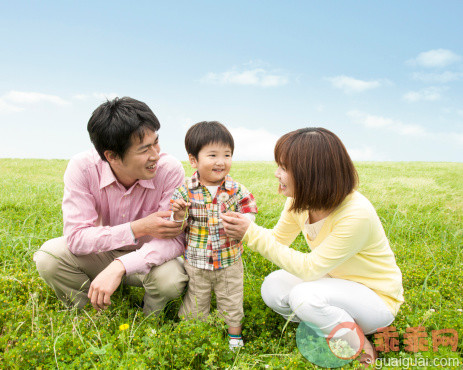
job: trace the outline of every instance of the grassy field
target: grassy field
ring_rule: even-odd
[[[89,306],[81,311],[65,309],[56,299],[53,293],[38,276],[31,256],[44,241],[62,235],[61,201],[63,190],[62,178],[67,162],[62,160],[26,160],[0,159],[0,368],[77,368],[226,368],[314,368],[297,350],[295,337],[297,324],[285,325],[284,320],[266,307],[260,297],[260,285],[267,274],[277,267],[253,252],[245,251],[245,315],[244,328],[245,348],[237,354],[229,352],[224,324],[213,313],[208,323],[179,321],[176,316],[180,301],[172,302],[160,317],[145,318],[137,305],[142,299],[142,291],[137,288],[120,288],[116,291],[111,309],[99,314]],[[435,163],[364,163],[356,163],[360,178],[360,191],[370,199],[380,216],[402,272],[406,299],[394,324],[399,334],[400,351],[381,354],[383,358],[422,359],[462,358],[463,346],[463,241],[462,221],[463,199],[463,164]],[[232,174],[254,193],[260,210],[256,223],[271,228],[277,221],[285,200],[276,191],[276,181],[273,176],[275,164],[267,162],[234,163]],[[404,335],[408,327],[424,326],[429,351],[414,353],[406,350]],[[435,352],[432,348],[432,330],[455,329],[459,336],[457,351],[442,346]],[[295,249],[307,250],[300,236],[294,244]],[[185,164],[186,174],[192,174],[189,165]],[[122,324],[128,324],[128,330],[120,330]],[[355,362],[344,368],[356,368]]]

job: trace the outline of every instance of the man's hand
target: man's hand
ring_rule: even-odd
[[[111,303],[110,298],[121,282],[122,278],[125,273],[125,269],[123,265],[119,260],[115,260],[110,264],[101,272],[96,277],[92,282],[88,293],[88,297],[90,300],[93,307],[98,311],[106,309]]]
[[[185,217],[186,210],[191,204],[192,203],[187,203],[184,199],[178,198],[180,199],[171,200],[172,208],[174,216],[173,217],[175,221],[183,221]]]
[[[240,241],[244,236],[251,222],[249,218],[240,213],[228,211],[227,213],[221,215],[222,220],[225,232],[229,238],[235,239]]]
[[[131,222],[131,227],[133,232],[136,239],[143,236],[147,235],[158,238],[163,239],[171,239],[179,235],[182,231],[181,224],[171,221],[164,219],[170,217],[171,213],[170,211],[160,211],[152,214],[144,218]]]

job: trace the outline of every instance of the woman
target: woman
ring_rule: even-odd
[[[275,159],[278,165],[275,175],[279,181],[279,192],[288,197],[279,221],[272,231],[250,222],[247,218],[235,213],[222,215],[227,236],[242,240],[252,249],[282,268],[266,277],[261,289],[263,301],[280,315],[316,325],[326,336],[341,323],[355,322],[365,334],[370,334],[392,323],[403,300],[402,277],[380,221],[371,203],[355,189],[358,182],[357,172],[343,144],[335,134],[323,128],[305,128],[288,133],[279,139],[275,148]],[[299,252],[289,247],[301,231],[310,247],[311,253]],[[364,354],[360,361],[370,363],[376,359],[376,354],[370,342],[364,337]]]

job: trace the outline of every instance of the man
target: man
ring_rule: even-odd
[[[171,196],[176,188],[184,182],[184,171],[179,161],[164,153],[160,154],[158,131],[161,123],[145,103],[127,97],[102,103],[93,113],[88,123],[87,129],[95,149],[79,154],[70,160],[64,176],[65,187],[62,206],[65,236],[47,241],[33,256],[40,275],[64,303],[82,308],[89,301],[96,310],[106,309],[111,303],[110,297],[121,283],[145,288],[144,314],[159,313],[170,299],[177,298],[183,291],[188,279],[181,260],[177,258],[184,253],[184,236],[179,224],[168,220]]]

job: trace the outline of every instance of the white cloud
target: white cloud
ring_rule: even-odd
[[[250,129],[242,127],[234,127],[236,128],[228,127],[233,136],[235,143],[234,159],[239,160],[245,159],[249,160],[249,159],[257,161],[262,160],[273,160],[274,156],[273,157],[274,148],[279,136],[272,133],[264,129]]]
[[[5,113],[18,112],[23,110],[23,108],[13,105],[9,103],[2,98],[0,98],[0,113]]]
[[[346,113],[355,123],[360,124],[367,128],[376,129],[382,129],[399,134],[400,135],[418,137],[424,137],[442,140],[443,141],[456,141],[463,144],[463,133],[457,132],[431,132],[421,125],[413,124],[406,124],[400,121],[384,117],[371,115],[364,112],[354,110]]]
[[[111,100],[119,96],[118,94],[114,93],[109,93],[93,92],[95,93],[87,94],[78,94],[74,95],[74,98],[80,100],[95,99],[101,101]]]
[[[29,104],[43,102],[43,101],[58,105],[66,105],[70,103],[58,96],[34,92],[11,91],[8,93],[3,95],[2,98],[7,101],[17,104]]]
[[[422,136],[427,134],[426,130],[422,126],[413,124],[404,124],[403,122],[384,117],[371,115],[366,113],[353,110],[355,111],[350,111],[346,114],[355,121],[354,122],[362,125],[368,128],[376,129],[380,128],[389,130],[397,133],[401,135],[405,135]]]
[[[380,87],[382,84],[382,82],[378,80],[367,81],[361,80],[346,76],[342,75],[340,76],[332,77],[328,79],[334,87],[342,90],[346,93],[357,93],[376,88]]]
[[[289,82],[288,77],[282,74],[278,74],[277,72],[270,72],[263,68],[258,68],[243,70],[238,70],[234,67],[233,69],[222,73],[209,73],[200,79],[201,82],[206,83],[218,84],[223,85],[227,84],[236,85],[242,85],[266,87],[275,87],[285,85]]]
[[[461,57],[450,50],[444,49],[436,49],[421,53],[414,59],[410,59],[407,63],[411,65],[416,65],[428,68],[434,68],[445,67],[461,60]]]
[[[378,154],[370,147],[365,147],[361,148],[347,148],[349,154],[352,160],[357,161],[381,160],[382,159],[378,158]]]
[[[34,92],[14,91],[14,90],[0,96],[0,113],[13,113],[22,111],[25,109],[24,106],[30,104],[34,104],[44,102],[51,103],[57,105],[64,106],[69,104],[69,102],[58,96]]]
[[[463,78],[463,73],[457,72],[446,71],[442,73],[424,73],[416,72],[412,74],[412,79],[428,83],[446,83],[459,80]]]
[[[433,101],[440,100],[441,98],[441,93],[446,89],[435,87],[431,87],[416,91],[411,91],[404,94],[403,99],[409,102],[428,101]]]
[[[87,99],[90,96],[86,94],[77,94],[73,96],[74,99],[83,100]]]

